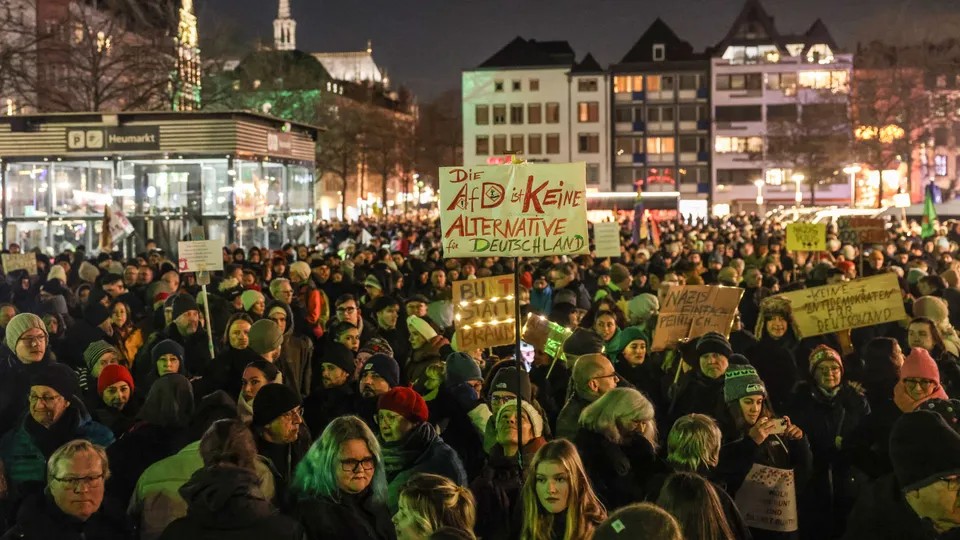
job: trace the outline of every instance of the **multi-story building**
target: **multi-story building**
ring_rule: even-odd
[[[710,57],[695,51],[688,42],[681,40],[665,22],[657,18],[619,63],[611,65],[613,107],[611,113],[614,137],[613,152],[613,190],[618,191],[634,191],[645,194],[647,208],[680,210],[686,214],[707,215],[710,189]]]
[[[847,117],[849,86],[853,64],[852,55],[842,54],[824,24],[819,19],[802,35],[781,34],[759,0],[747,0],[725,38],[713,48],[711,56],[711,104],[713,124],[712,172],[714,213],[762,209],[773,205],[803,203],[850,204],[849,177],[843,174],[827,176],[818,174],[811,178],[809,156],[815,150],[801,147],[815,135],[804,137],[804,130],[813,130],[809,121],[816,117],[834,117],[837,123],[831,130],[850,132]],[[845,167],[838,151],[837,170]],[[778,133],[778,126],[785,126],[791,133]],[[784,142],[795,138],[799,144]]]
[[[505,163],[515,154],[530,162],[559,163],[582,161],[586,163],[588,189],[610,190],[609,105],[609,78],[590,53],[577,63],[574,52],[567,41],[539,41],[517,37],[477,67],[462,73],[463,140],[464,166]]]

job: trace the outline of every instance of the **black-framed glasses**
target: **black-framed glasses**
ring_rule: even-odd
[[[914,388],[918,388],[926,392],[930,391],[936,388],[938,385],[935,381],[927,379],[908,378],[903,380],[905,386]]]
[[[50,407],[60,399],[63,397],[59,395],[53,396],[50,395],[40,396],[34,394],[30,394],[28,398],[31,405],[34,405],[42,400],[45,406]]]
[[[291,421],[297,418],[302,419],[303,417],[303,411],[304,413],[303,407],[298,407],[285,413],[280,417]]]
[[[340,460],[341,471],[350,472],[356,473],[361,469],[365,471],[372,471],[375,467],[375,459],[371,457],[360,460],[354,459],[344,459]]]
[[[66,485],[71,489],[75,491],[81,487],[88,488],[98,487],[102,482],[105,476],[103,473],[98,475],[82,477],[65,477],[61,478],[57,477],[53,477],[53,479]]]
[[[18,339],[18,343],[19,342],[25,343],[29,345],[46,343],[47,339],[46,333],[41,335],[29,336],[23,336]]]
[[[607,375],[597,376],[592,378],[594,379],[598,379],[613,378],[614,382],[618,382],[620,379],[619,375],[615,372]]]

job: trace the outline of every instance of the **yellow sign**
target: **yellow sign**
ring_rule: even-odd
[[[443,256],[447,258],[482,256],[535,256],[587,254],[590,250],[587,225],[584,163],[556,164],[513,163],[508,165],[440,168],[439,173],[440,210]]]
[[[515,335],[516,316],[515,311],[515,277],[511,274],[470,280],[457,281],[453,282],[453,303],[455,311],[455,327],[457,331],[457,342],[459,350],[468,350],[513,344],[516,342]]]
[[[728,287],[696,285],[662,287],[659,294],[660,310],[653,338],[652,350],[661,351],[675,346],[680,339],[698,337],[708,332],[718,332],[726,336],[729,334],[743,291],[737,287]]]
[[[790,302],[797,331],[802,338],[902,320],[907,318],[905,311],[897,276],[891,273],[885,273],[875,276],[846,282],[800,290],[779,295]]]
[[[815,224],[809,223],[790,223],[786,225],[786,249],[789,251],[826,251],[826,223]]]
[[[2,254],[2,265],[5,273],[9,274],[17,270],[26,270],[29,275],[37,275],[37,261],[35,253],[22,253],[20,254]]]

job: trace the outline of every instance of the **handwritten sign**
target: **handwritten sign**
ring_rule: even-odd
[[[789,251],[826,251],[826,223],[815,224],[811,223],[790,223],[786,225],[786,249]]]
[[[516,319],[514,297],[515,287],[513,274],[468,280],[453,282],[453,302],[456,313],[454,317],[457,334],[457,342],[460,350],[467,350],[511,344],[515,343],[515,323]]]
[[[838,219],[839,239],[844,243],[856,245],[880,243],[885,243],[888,238],[886,231],[886,222],[882,219],[858,217],[843,217]]]
[[[19,270],[26,270],[29,275],[38,275],[36,255],[32,253],[22,253],[20,254],[2,254],[2,261],[3,269],[6,274]]]
[[[797,331],[802,338],[907,319],[896,274],[886,273],[879,275],[847,282],[800,290],[779,295],[790,302]]]
[[[178,242],[178,272],[218,271],[223,270],[223,257],[222,252],[224,245],[222,238],[217,240],[205,240]]]
[[[674,347],[680,339],[698,337],[712,330],[728,336],[732,325],[736,311],[744,290],[737,287],[729,287],[694,285],[670,286],[662,288],[659,297],[660,309],[651,350],[658,351]]]
[[[133,233],[135,229],[129,220],[122,211],[116,210],[112,210],[110,214],[109,225],[109,229],[112,242],[115,244],[119,242],[127,236]]]
[[[620,225],[615,222],[602,222],[594,224],[594,234],[595,256],[599,258],[616,257],[620,257],[621,253],[621,248]]]
[[[794,474],[792,470],[775,468],[758,464],[754,464],[736,494],[735,501],[748,527],[771,531],[790,532],[798,531],[797,501]]]
[[[536,256],[585,254],[589,251],[586,211],[585,180],[585,164],[536,164],[521,163],[517,164],[465,168],[459,167],[440,168],[439,176],[443,257],[502,256]]]

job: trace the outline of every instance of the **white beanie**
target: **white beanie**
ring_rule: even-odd
[[[522,399],[521,404],[523,411],[528,417],[532,426],[532,433],[533,437],[538,437],[542,436],[543,424],[543,420],[541,416],[529,401]],[[505,411],[515,412],[517,400],[511,400],[502,405],[497,414],[497,424],[499,424],[500,418],[505,415]]]
[[[414,315],[412,315],[407,318],[407,326],[409,331],[417,333],[427,340],[431,340],[438,335],[437,333],[429,323],[423,319]]]
[[[47,280],[58,279],[65,285],[67,281],[65,272],[62,266],[58,264],[51,265],[51,267],[47,275]]]

